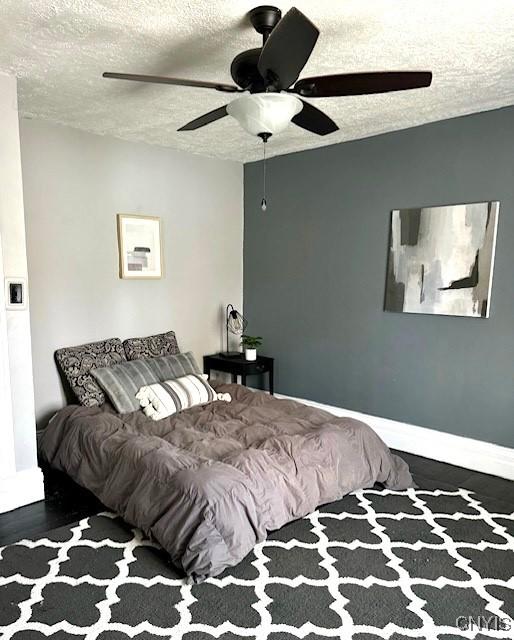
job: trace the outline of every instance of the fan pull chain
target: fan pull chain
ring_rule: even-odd
[[[266,145],[267,139],[263,137],[263,197],[261,203],[261,209],[264,213],[267,209],[266,190]]]

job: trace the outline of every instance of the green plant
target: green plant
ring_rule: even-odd
[[[241,346],[248,349],[255,349],[262,345],[262,337],[258,336],[252,336],[244,334],[241,337]]]

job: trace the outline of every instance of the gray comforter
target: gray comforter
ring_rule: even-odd
[[[216,390],[232,394],[232,403],[219,401],[184,411],[172,417],[154,423],[140,412],[121,416],[103,408],[66,407],[57,414],[44,432],[40,446],[42,454],[51,465],[68,473],[76,482],[90,490],[107,506],[160,543],[170,555],[174,564],[197,581],[217,574],[240,561],[267,533],[316,509],[319,505],[335,500],[356,489],[370,487],[378,481],[393,489],[403,489],[414,485],[406,463],[392,454],[370,427],[356,420],[344,418],[288,400],[283,400],[233,384],[221,384]]]

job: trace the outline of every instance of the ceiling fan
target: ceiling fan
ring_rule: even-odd
[[[178,131],[189,131],[198,129],[229,115],[237,119],[245,130],[262,138],[265,143],[271,135],[283,131],[290,122],[310,132],[323,136],[339,130],[337,124],[323,112],[302,98],[338,97],[380,93],[427,87],[431,85],[432,73],[427,71],[396,71],[338,74],[298,79],[313,50],[319,35],[319,30],[303,13],[293,7],[282,17],[280,9],[268,5],[256,7],[248,13],[250,22],[263,39],[262,47],[251,49],[238,54],[231,63],[230,71],[235,85],[230,84],[145,75],[105,72],[102,77],[174,85],[205,88],[227,93],[249,93],[203,115],[182,126]]]
[[[338,130],[337,124],[327,115],[304,98],[340,97],[380,93],[427,87],[432,83],[432,73],[428,71],[396,71],[338,74],[298,79],[313,50],[319,35],[319,30],[304,14],[294,7],[283,16],[277,7],[266,5],[254,8],[248,15],[251,23],[257,32],[262,35],[262,47],[250,49],[237,55],[231,63],[230,71],[234,84],[230,84],[147,75],[105,72],[102,77],[145,82],[212,89],[224,93],[245,94],[220,107],[198,117],[181,127],[177,131],[192,131],[212,123],[228,115],[233,116],[246,131],[261,138],[265,144],[271,135],[282,132],[291,122],[301,128],[323,137]],[[264,146],[262,211],[266,211],[266,143]]]

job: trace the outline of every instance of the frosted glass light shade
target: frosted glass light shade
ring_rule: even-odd
[[[252,135],[258,135],[263,133],[276,134],[284,130],[295,115],[300,112],[303,107],[302,102],[292,95],[280,93],[262,93],[242,96],[227,105],[227,112],[238,121],[242,128]]]

